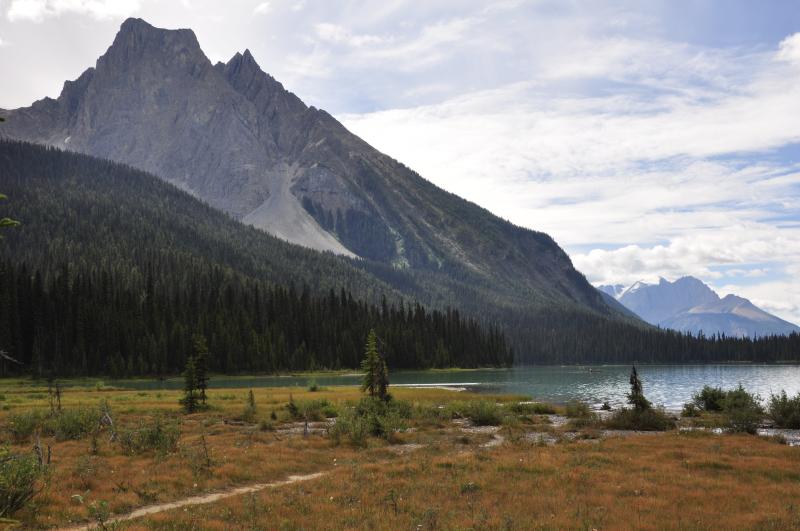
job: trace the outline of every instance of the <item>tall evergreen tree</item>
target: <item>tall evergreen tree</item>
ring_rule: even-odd
[[[203,335],[197,334],[193,337],[194,349],[194,357],[195,385],[198,392],[200,402],[204,405],[206,404],[206,391],[208,387],[209,376],[208,375],[208,363],[209,351],[206,339]]]
[[[367,337],[365,348],[365,355],[361,365],[362,370],[365,372],[362,387],[362,391],[366,391],[372,397],[384,399],[388,398],[388,369],[384,360],[378,351],[377,340],[377,336],[373,328],[371,329]]]
[[[196,368],[194,356],[190,356],[187,360],[184,372],[184,395],[180,402],[183,408],[186,413],[194,413],[198,408],[197,384],[196,375]]]
[[[634,364],[632,369],[629,381],[632,389],[628,395],[628,402],[633,406],[636,411],[644,411],[650,409],[651,405],[644,395],[642,383],[638,376],[638,373]]]

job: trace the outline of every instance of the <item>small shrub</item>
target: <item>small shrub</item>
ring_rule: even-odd
[[[723,412],[726,416],[728,427],[735,432],[743,432],[755,434],[763,418],[763,409],[760,404],[760,400],[758,396],[747,392],[741,385],[737,388],[727,392],[723,401]]]
[[[108,502],[104,500],[97,500],[90,503],[88,507],[89,516],[95,521],[100,529],[107,529],[105,522],[110,518],[111,514]]]
[[[311,392],[316,392],[320,390],[320,388],[316,380],[317,379],[311,379],[308,385],[308,391]]]
[[[694,395],[693,400],[694,404],[700,409],[711,412],[718,411],[722,411],[724,407],[724,403],[727,393],[720,388],[706,385],[700,392]]]
[[[684,404],[684,406],[681,414],[683,417],[692,418],[701,417],[701,411],[699,407],[693,402],[688,403]]]
[[[257,410],[257,409],[253,392],[252,390],[249,390],[245,407],[241,417],[245,422],[254,422]]]
[[[326,418],[333,418],[338,416],[338,411],[335,405],[328,400],[323,398],[319,399],[305,400],[296,401],[290,398],[290,402],[287,406],[287,410],[291,416],[296,420],[320,421]]]
[[[465,402],[454,402],[450,404],[449,408],[454,417],[469,418],[475,425],[482,426],[497,426],[501,424],[503,419],[503,412],[502,407],[497,405],[495,402],[487,400],[473,400]]]
[[[79,440],[95,431],[100,421],[100,413],[95,408],[82,408],[78,409],[65,409],[54,416],[49,417],[44,426],[44,432],[55,437],[58,441],[69,440]]]
[[[9,518],[27,505],[38,492],[37,483],[45,471],[34,455],[13,455],[5,448],[1,448],[0,453],[0,519]]]
[[[344,437],[349,438],[350,442],[357,446],[365,446],[369,435],[380,437],[390,441],[394,438],[396,433],[406,428],[406,419],[411,417],[413,409],[412,405],[404,401],[391,400],[387,401],[377,397],[364,397],[351,409],[347,409],[338,417],[337,421],[329,431],[329,436],[338,445]]]
[[[180,429],[177,423],[167,423],[161,417],[157,417],[149,424],[142,423],[138,428],[118,432],[119,442],[126,453],[133,455],[141,454],[153,451],[161,455],[177,451],[180,434]]]
[[[513,403],[506,406],[509,411],[518,415],[530,415],[535,414],[540,415],[555,414],[556,412],[555,408],[551,405],[543,403],[521,403]]]
[[[189,465],[192,470],[193,475],[195,479],[211,476],[214,463],[211,449],[206,441],[205,434],[201,434],[200,439],[193,445],[184,449],[183,454]]]
[[[43,435],[55,437],[59,441],[81,439],[93,432],[100,423],[100,412],[93,408],[65,409],[54,413],[48,414],[42,411],[28,411],[16,414],[11,416],[9,429],[16,442],[23,442],[29,440],[38,429]]]
[[[26,411],[10,415],[9,430],[15,441],[20,443],[30,440],[37,429],[40,429],[46,416],[45,412],[39,411]]]
[[[300,418],[300,411],[296,403],[293,398],[292,394],[290,394],[288,403],[286,404],[286,408],[289,414],[293,418]]]
[[[618,430],[647,431],[665,431],[674,428],[675,424],[674,420],[665,412],[658,408],[651,408],[642,410],[638,410],[633,408],[621,408],[608,418],[604,423],[607,428]]]
[[[347,438],[352,445],[360,447],[366,447],[368,434],[367,423],[364,418],[358,415],[353,410],[349,410],[338,417],[336,422],[329,431],[329,435],[334,444],[340,444],[343,438]]]
[[[404,419],[409,417],[411,413],[411,406],[405,402],[392,400],[388,401],[374,397],[365,397],[360,400],[355,408],[355,415],[363,420],[366,429],[368,433],[374,436],[386,438],[390,438],[394,432],[405,429],[405,424]]]
[[[569,418],[580,418],[578,419],[589,418],[594,415],[591,410],[588,404],[578,401],[569,401],[566,406],[566,416]]]
[[[768,407],[768,416],[775,423],[776,427],[790,429],[800,429],[800,392],[794,398],[789,398],[786,392],[782,391],[780,395],[772,395]]]

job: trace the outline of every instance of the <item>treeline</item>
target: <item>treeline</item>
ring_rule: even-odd
[[[45,273],[6,261],[0,267],[0,346],[23,365],[5,362],[5,370],[57,376],[99,375],[123,376],[179,374],[192,350],[192,335],[199,334],[207,337],[210,353],[208,362],[210,370],[225,373],[357,368],[363,356],[363,344],[370,329],[374,328],[380,339],[380,349],[391,368],[468,367],[509,365],[514,358],[501,333],[494,328],[482,329],[475,320],[462,318],[457,311],[428,311],[418,304],[372,305],[356,300],[346,291],[330,291],[326,297],[313,297],[307,288],[283,287],[245,279],[215,267],[199,267],[186,272],[186,282],[174,282],[175,278],[161,273],[156,263],[148,265],[142,284],[130,278],[122,279],[110,271],[70,271],[67,265]]]
[[[548,364],[629,363],[633,362],[648,363],[779,362],[800,361],[800,334],[794,333],[787,336],[772,336],[755,339],[749,338],[727,337],[723,335],[703,336],[646,326],[636,326],[586,313],[552,310],[524,316],[510,314],[505,317],[510,325],[521,329],[514,346],[517,353],[516,364]]]

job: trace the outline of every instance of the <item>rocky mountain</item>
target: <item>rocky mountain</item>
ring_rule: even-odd
[[[516,226],[428,182],[407,167],[376,150],[351,133],[327,112],[308,106],[260,68],[248,50],[213,66],[203,53],[192,30],[159,30],[140,19],[127,19],[107,52],[75,81],[67,81],[58,99],[45,98],[28,107],[4,112],[6,120],[0,134],[117,161],[151,172],[234,217],[293,243],[354,258],[391,280],[401,271],[405,283],[410,275],[433,304],[470,305],[479,311],[488,301],[498,308],[555,308],[584,311],[616,318],[620,316],[572,265],[567,255],[548,235]]]
[[[606,285],[598,286],[598,289],[602,292],[616,300],[625,290],[627,288],[622,284],[616,284],[614,285]]]
[[[600,290],[615,297],[619,302],[649,323],[666,328],[710,335],[719,333],[737,337],[751,337],[789,334],[793,332],[800,332],[800,327],[776,317],[753,305],[749,300],[731,294],[721,298],[709,287],[697,278],[687,276],[671,282],[661,278],[658,284],[648,284],[640,281],[621,291],[618,286],[599,286]]]

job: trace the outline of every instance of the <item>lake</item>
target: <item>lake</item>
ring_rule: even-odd
[[[389,374],[392,385],[415,386],[442,386],[462,388],[481,393],[508,393],[528,395],[537,400],[560,404],[575,399],[598,405],[607,400],[612,406],[622,405],[629,388],[628,381],[630,366],[599,365],[595,366],[548,366],[501,369],[438,371],[399,371]],[[637,367],[644,386],[645,395],[654,403],[676,411],[706,384],[727,389],[743,384],[748,390],[759,394],[765,399],[783,389],[792,395],[800,391],[800,365],[643,365]],[[210,388],[232,387],[237,388],[297,386],[306,387],[312,378],[308,375],[291,376],[212,377]],[[178,389],[182,387],[182,380],[175,378],[162,381],[154,380],[113,380],[106,383],[114,386],[139,389]],[[355,385],[361,380],[359,374],[313,375],[320,386]]]

